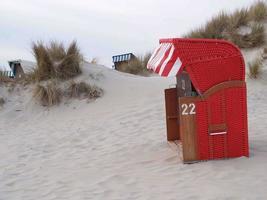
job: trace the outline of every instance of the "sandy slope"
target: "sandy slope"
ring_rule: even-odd
[[[267,195],[267,135],[266,131],[267,103],[267,80],[263,78],[259,81],[248,81],[248,94],[250,149],[251,157],[217,161],[204,162],[191,165],[184,165],[167,145],[165,138],[165,121],[163,89],[168,87],[176,80],[157,77],[143,78],[112,71],[102,66],[94,66],[86,64],[84,68],[85,75],[78,78],[97,83],[105,89],[104,97],[88,104],[85,100],[70,101],[55,108],[48,110],[36,105],[31,99],[31,88],[16,88],[10,94],[4,87],[0,88],[0,94],[10,100],[0,112],[0,200],[19,199],[35,200],[40,199],[48,200],[54,199],[143,199],[265,199]],[[253,52],[245,52],[248,57],[252,56]]]

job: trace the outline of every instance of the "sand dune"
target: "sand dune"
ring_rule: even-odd
[[[0,112],[0,200],[15,199],[39,200],[78,199],[190,199],[265,199],[267,194],[267,136],[266,132],[267,102],[267,80],[263,79],[259,81],[248,81],[249,134],[251,157],[226,160],[205,162],[189,165],[182,164],[178,157],[167,145],[165,137],[165,124],[164,89],[175,83],[175,79],[169,79],[157,77],[139,77],[114,71],[101,66],[86,64],[83,67],[84,74],[78,79],[96,83],[104,88],[105,93],[103,97],[89,103],[85,100],[68,100],[57,107],[47,109],[35,104],[31,97],[32,87],[17,86],[13,92],[8,92],[7,88],[1,87],[0,94],[9,100]],[[246,55],[254,54],[246,51]]]

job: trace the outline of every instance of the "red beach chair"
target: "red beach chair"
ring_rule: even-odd
[[[235,46],[227,41],[219,40],[197,39],[175,39],[161,39],[160,44],[151,57],[148,63],[147,67],[162,76],[177,76],[177,88],[165,89],[167,132],[167,140],[176,144],[181,144],[182,150],[183,162],[188,163],[204,160],[231,158],[245,156],[249,157],[247,117],[247,105],[245,75],[245,64],[240,50]]]

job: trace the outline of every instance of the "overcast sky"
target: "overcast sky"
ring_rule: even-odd
[[[77,40],[83,54],[89,60],[94,57],[98,58],[100,63],[105,65],[111,68],[112,63],[111,56],[118,54],[132,52],[138,55],[154,49],[158,43],[159,38],[178,37],[191,30],[203,24],[212,16],[222,10],[230,12],[237,8],[248,6],[256,0],[166,0],[1,0],[0,7],[0,66],[7,66],[7,60],[14,59],[19,59],[34,60],[31,51],[31,42],[38,40],[48,41],[51,40],[57,40],[62,41],[67,44],[74,39]]]

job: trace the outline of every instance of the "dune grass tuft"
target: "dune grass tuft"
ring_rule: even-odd
[[[49,82],[51,83],[47,83],[45,86],[38,84],[34,90],[33,95],[33,96],[41,105],[50,107],[51,106],[59,104],[61,101],[62,95],[61,88],[60,90],[54,82]]]
[[[263,25],[261,24],[253,24],[251,27],[251,32],[247,34],[243,35],[242,35],[236,31],[231,33],[230,40],[231,41],[241,48],[250,48],[260,46],[263,44],[265,44],[265,30]]]
[[[228,21],[228,25],[227,27],[228,31],[230,31],[234,29],[236,29],[242,26],[247,26],[250,20],[249,16],[249,12],[248,9],[239,9],[241,10],[236,10],[233,14],[228,16],[228,19],[225,20]]]
[[[56,61],[60,61],[66,57],[66,51],[64,46],[62,42],[60,42],[53,40],[55,41],[51,41],[49,46],[47,47],[47,51],[48,51],[50,56],[52,60]]]
[[[260,24],[254,24],[251,28],[251,32],[248,36],[248,41],[251,43],[249,47],[254,47],[259,46],[265,43],[265,32],[264,25]]]
[[[63,44],[55,41],[51,41],[49,45],[45,46],[43,42],[39,41],[40,42],[33,43],[32,47],[35,58],[37,62],[37,67],[33,72],[29,74],[26,80],[31,81],[39,81],[48,80],[53,78],[66,80],[74,77],[81,74],[80,64],[83,58],[77,45],[76,41],[72,42],[66,50]]]
[[[49,79],[55,76],[55,70],[50,56],[46,48],[43,43],[43,42],[40,41],[36,43],[33,43],[32,49],[33,49],[34,56],[37,62],[37,67],[33,73],[32,74],[32,79],[39,80],[37,81],[45,80]]]
[[[249,63],[249,70],[248,74],[249,78],[254,79],[256,79],[261,75],[262,71],[262,62],[261,58],[258,58],[253,61],[254,62]]]
[[[259,1],[247,9],[241,9],[237,10],[231,14],[229,14],[222,12],[216,16],[206,23],[206,25],[199,28],[193,30],[183,37],[190,38],[198,38],[221,39],[229,40],[237,45],[242,48],[251,48],[260,46],[265,43],[265,32],[263,24],[263,20],[267,19],[267,4],[263,1]],[[244,27],[250,28],[250,32],[246,34],[241,34],[240,29]]]
[[[258,1],[253,5],[251,6],[250,11],[250,16],[251,20],[256,21],[256,22],[263,21],[265,18],[266,20],[267,14],[267,5],[265,1]]]
[[[37,62],[37,68],[32,72],[26,75],[24,82],[25,84],[33,82],[38,82],[38,84],[35,88],[33,92],[33,98],[41,104],[41,105],[50,107],[51,106],[59,104],[64,96],[64,95],[68,95],[68,97],[85,97],[91,99],[100,97],[103,93],[102,89],[96,86],[92,86],[84,82],[77,83],[73,81],[69,82],[69,88],[61,87],[62,89],[57,85],[63,86],[66,84],[60,84],[64,81],[73,78],[82,73],[80,66],[81,62],[83,61],[83,57],[75,40],[67,48],[61,43],[56,41],[52,41],[47,45],[40,41],[32,44],[32,50]]]
[[[68,96],[72,98],[80,98],[80,97],[92,99],[97,98],[102,96],[103,92],[104,91],[100,88],[96,86],[92,86],[83,81],[78,83],[74,81],[71,81],[69,84],[67,91]]]
[[[220,14],[212,18],[206,25],[205,30],[202,34],[206,37],[214,39],[220,39],[224,38],[223,33],[226,29],[228,25],[229,16],[226,15],[226,13],[222,12]]]
[[[183,37],[190,38],[205,38],[216,39],[220,39],[224,38],[224,36],[223,34],[229,25],[229,17],[225,12],[221,12],[210,20],[210,21],[207,22],[205,26],[193,30]]]
[[[101,97],[103,94],[103,89],[102,89],[99,87],[95,85],[92,85],[90,89],[89,96],[90,99],[95,99]]]
[[[72,78],[80,74],[81,74],[80,64],[82,60],[82,56],[81,55],[78,47],[75,41],[71,43],[67,51],[66,55],[58,65],[56,68],[58,78],[66,80],[67,79]]]

